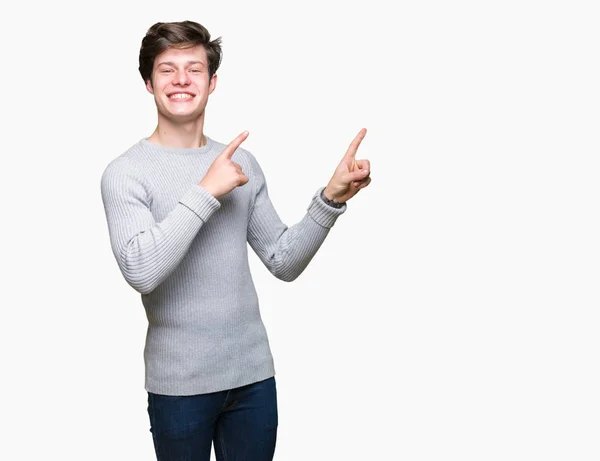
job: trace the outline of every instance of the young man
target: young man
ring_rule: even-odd
[[[303,272],[325,239],[338,217],[347,210],[347,201],[371,182],[369,160],[355,160],[356,151],[367,130],[360,130],[326,186],[317,189],[302,220],[289,228],[281,221],[270,200],[264,175],[254,155],[239,146],[249,134],[244,131],[227,146],[205,135],[203,129],[208,96],[215,90],[221,55],[220,38],[211,41],[209,32],[197,22],[182,22],[153,24],[142,41],[139,58],[139,71],[156,104],[159,121],[154,132],[111,161],[102,174],[101,189],[112,250],[125,280],[139,293],[149,322],[143,358],[150,424],[157,460],[209,460],[213,441],[217,459],[271,460],[274,454],[278,421],[274,364],[248,263],[247,243],[276,278],[291,282]]]

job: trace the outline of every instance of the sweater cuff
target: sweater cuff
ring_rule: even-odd
[[[313,197],[307,210],[310,216],[320,225],[327,228],[331,228],[339,216],[345,212],[347,208],[347,204],[344,202],[340,208],[333,207],[325,203],[321,198],[321,193],[326,187],[320,187]]]
[[[218,209],[221,207],[221,203],[203,187],[197,184],[195,184],[178,202],[190,209],[192,211],[201,219],[206,222],[211,215]]]

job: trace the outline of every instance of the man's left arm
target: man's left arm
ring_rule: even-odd
[[[263,263],[274,276],[283,281],[293,281],[303,272],[322,244],[339,216],[347,210],[346,202],[360,190],[370,184],[369,169],[364,167],[368,165],[368,160],[355,161],[354,155],[365,133],[361,131],[355,139],[326,187],[320,187],[313,196],[304,216],[299,222],[290,227],[282,222],[269,197],[267,185],[263,171],[253,155],[246,151],[252,168],[252,179],[254,199],[251,206],[247,230],[247,241]],[[327,204],[330,200],[339,204]]]

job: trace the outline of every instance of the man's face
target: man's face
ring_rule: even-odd
[[[169,48],[155,58],[153,70],[153,84],[148,81],[146,85],[148,91],[153,94],[159,113],[170,120],[177,123],[193,121],[202,115],[208,100],[208,96],[214,89],[216,85],[216,73],[209,81],[208,61],[204,47],[200,45],[192,48],[182,49]]]

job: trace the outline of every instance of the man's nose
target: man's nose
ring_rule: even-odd
[[[178,71],[175,75],[175,81],[181,85],[189,84],[190,80],[189,76],[185,70],[181,71]]]

